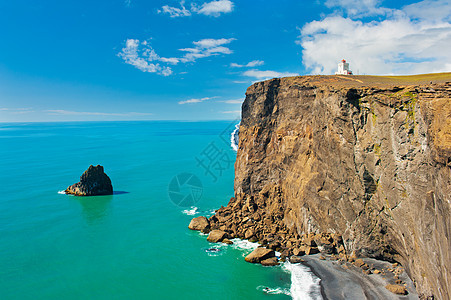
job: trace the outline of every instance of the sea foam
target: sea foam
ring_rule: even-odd
[[[235,125],[235,130],[232,132],[231,137],[231,146],[234,151],[236,151],[238,150],[239,140],[239,130],[240,124],[236,124],[238,125]]]
[[[292,264],[287,261],[281,265],[283,270],[291,274],[291,286],[289,291],[286,289],[278,287],[276,288],[268,288],[261,286],[256,288],[268,294],[281,294],[290,295],[295,300],[322,300],[320,285],[320,279],[314,275],[308,267],[300,264]],[[230,247],[242,251],[243,258],[258,247],[259,243],[243,240],[236,238],[232,239],[233,243]],[[276,256],[280,258],[280,252],[275,252]]]
[[[66,194],[64,190],[60,191],[58,191],[58,194]]]
[[[257,289],[258,290],[271,295],[282,294],[286,295],[291,296],[291,292],[287,289],[283,288],[271,288],[263,286],[258,286]]]
[[[191,209],[186,209],[182,211],[183,214],[192,216],[197,214],[198,212],[198,208],[194,206],[193,206],[191,207],[189,208]]]
[[[314,300],[322,300],[320,285],[320,279],[313,274],[309,268],[303,265],[299,264],[292,264],[288,261],[283,264],[283,269],[291,274],[291,285],[290,292],[292,299],[297,300],[303,300],[307,299]]]

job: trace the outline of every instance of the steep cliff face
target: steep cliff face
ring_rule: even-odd
[[[431,296],[441,299],[451,299],[451,222],[451,82],[443,81],[425,85],[403,85],[386,79],[378,83],[376,78],[361,76],[349,78],[335,76],[313,76],[276,79],[254,84],[247,91],[242,111],[237,158],[235,166],[235,195],[226,209],[240,208],[247,213],[232,214],[235,221],[227,230],[241,237],[240,226],[257,231],[254,235],[258,240],[279,233],[291,238],[292,243],[304,233],[330,232],[342,235],[347,254],[354,251],[359,255],[398,261],[403,265],[415,283],[418,293],[424,297]],[[250,225],[255,220],[265,226]],[[221,219],[221,209],[216,216]]]

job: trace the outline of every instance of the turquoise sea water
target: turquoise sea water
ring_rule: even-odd
[[[0,124],[0,299],[278,299],[288,299],[292,276],[281,267],[264,267],[247,263],[242,258],[251,250],[244,250],[237,246],[220,246],[220,251],[211,253],[206,250],[217,245],[208,243],[205,236],[189,230],[187,226],[193,215],[207,215],[222,205],[226,205],[233,194],[233,164],[236,154],[228,143],[236,122],[99,122]],[[57,193],[77,181],[90,164],[101,164],[112,180],[116,194],[111,196],[77,197]],[[195,174],[202,184],[201,195],[196,190],[194,208],[181,207],[174,204],[168,195],[168,186],[172,179],[179,173]],[[266,294],[261,290],[267,286],[280,294]],[[190,186],[179,193],[190,193]],[[210,162],[211,169],[204,168]]]

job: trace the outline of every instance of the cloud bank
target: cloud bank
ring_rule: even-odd
[[[333,74],[337,67],[337,63],[344,58],[350,62],[350,66],[354,73],[367,74],[412,74],[451,71],[451,40],[451,0],[426,0],[406,6],[399,10],[380,7],[380,1],[370,0],[361,1],[349,0],[327,0],[326,5],[339,8],[341,12],[330,15],[321,20],[308,23],[299,30],[301,34],[297,43],[303,47],[302,57],[304,66],[313,74]],[[379,16],[381,20],[365,21],[368,14]]]

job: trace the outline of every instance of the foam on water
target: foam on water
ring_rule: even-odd
[[[290,290],[280,287],[272,288],[258,285],[257,290],[261,291],[268,294],[283,294],[291,296],[295,300],[322,300],[320,284],[320,279],[314,275],[309,268],[301,264],[292,264],[287,261],[282,264],[282,269],[291,274],[291,285]],[[251,242],[247,240],[244,240],[237,238],[230,240],[234,243],[232,245],[228,245],[220,243],[208,249],[204,249],[208,256],[219,256],[224,254],[227,247],[242,251],[242,256],[244,257],[257,248],[260,244],[256,242]],[[275,252],[276,256],[280,258],[280,252]],[[203,236],[208,234],[199,233]]]
[[[58,191],[58,194],[66,194],[64,190],[60,191]]]
[[[236,151],[238,150],[239,140],[239,128],[240,124],[236,124],[238,125],[235,125],[235,130],[232,132],[231,137],[231,146],[234,151]]]
[[[251,241],[246,240],[242,240],[238,238],[235,238],[231,240],[233,243],[234,244],[230,245],[232,248],[243,251],[243,257],[245,256],[254,250],[259,246],[259,243],[249,242]]]
[[[258,286],[257,289],[258,290],[270,295],[283,294],[290,296],[292,295],[288,289],[280,288],[273,288],[262,286]]]
[[[182,211],[183,214],[192,216],[197,214],[199,213],[198,211],[198,207],[193,206],[191,207],[189,208],[191,209],[186,209]]]
[[[288,261],[283,264],[283,269],[291,274],[291,286],[290,291],[291,297],[295,300],[304,300],[308,299],[313,300],[322,300],[320,285],[320,279],[313,274],[309,268],[301,264],[292,264]]]

